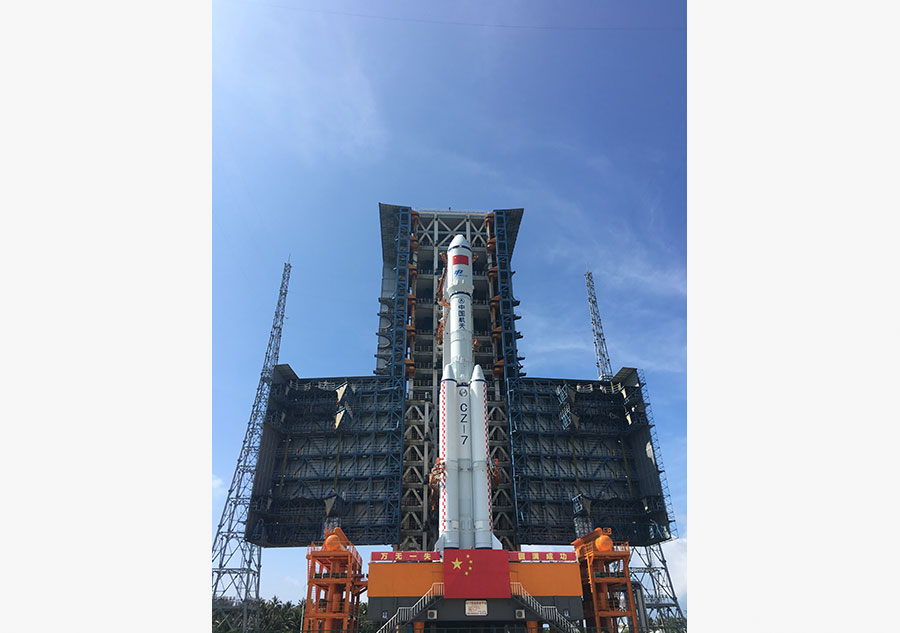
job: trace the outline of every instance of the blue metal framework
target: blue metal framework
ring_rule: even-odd
[[[518,382],[518,426],[511,442],[515,461],[516,494],[519,505],[517,532],[520,542],[539,544],[564,544],[576,539],[575,519],[581,515],[587,524],[612,528],[615,537],[641,546],[668,539],[668,521],[656,470],[656,464],[646,450],[650,437],[650,426],[644,412],[635,370],[625,368],[611,381],[581,381],[541,378],[521,378]],[[615,380],[634,383],[635,389],[623,391]],[[626,404],[636,410],[626,412]]]
[[[467,233],[479,258],[475,277],[479,350],[475,353],[485,368],[493,360],[489,381],[489,431],[491,456],[497,458],[503,476],[494,491],[495,530],[508,548],[527,544],[568,544],[578,536],[575,524],[611,527],[615,538],[641,547],[669,540],[672,514],[643,376],[634,369],[624,368],[608,380],[571,380],[525,377],[519,354],[511,264],[522,209],[506,209],[485,213],[413,210],[406,206],[380,205],[383,266],[375,376],[298,379],[286,365],[278,366],[260,453],[247,532],[248,541],[266,546],[303,546],[321,537],[325,525],[340,525],[355,544],[393,544],[402,549],[427,547],[435,541],[435,512],[429,509],[428,473],[434,465],[434,392],[441,359],[435,328],[441,311],[434,294],[441,268],[439,255],[454,232]]]
[[[401,458],[406,390],[406,366],[410,248],[410,208],[396,208],[395,221],[394,293],[381,299],[383,327],[379,331],[379,354],[387,363],[373,376],[299,379],[287,365],[279,366],[269,402],[269,412],[262,440],[247,530],[247,541],[270,547],[303,546],[323,537],[325,527],[339,525],[355,544],[386,544],[400,541]]]
[[[348,538],[357,543],[390,543],[396,539],[400,515],[399,499],[401,435],[391,424],[395,423],[395,387],[391,378],[374,376],[298,379],[286,364],[276,368],[263,437],[248,524],[247,540],[266,547],[303,546],[322,538],[324,526],[341,526]]]
[[[655,421],[653,417],[645,376],[643,370],[637,369],[636,372],[640,383],[641,397],[644,407],[644,413],[649,431],[652,449],[658,472],[662,496],[668,518],[671,537],[678,538],[677,525],[669,491],[664,467],[662,459],[662,454],[657,436]]]
[[[594,526],[612,527],[616,539],[628,540],[634,545],[647,545],[668,539],[670,508],[667,514],[665,483],[660,487],[661,466],[656,457],[660,454],[644,399],[643,380],[633,369],[624,369],[613,379],[600,382],[525,377],[516,344],[521,335],[515,328],[517,302],[513,295],[505,211],[493,211],[497,269],[496,294],[499,298],[500,349],[503,386],[506,398],[517,543],[544,544],[566,544],[577,538],[575,523],[576,511]],[[646,443],[653,444],[652,457],[647,457]],[[628,390],[621,387],[621,381],[629,382]]]
[[[529,501],[519,495],[524,483],[524,469],[526,456],[522,449],[522,438],[520,430],[521,414],[521,391],[520,382],[522,366],[518,354],[516,340],[522,336],[515,328],[515,320],[519,318],[514,312],[514,308],[518,303],[512,292],[512,272],[510,266],[511,255],[509,246],[506,211],[497,209],[494,213],[494,227],[496,242],[497,287],[495,296],[499,296],[499,318],[501,330],[502,377],[507,403],[507,416],[509,432],[514,511],[516,525],[517,543],[527,543],[531,541],[523,540],[521,524]]]

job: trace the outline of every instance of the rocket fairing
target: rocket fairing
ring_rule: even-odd
[[[443,312],[443,355],[445,362],[441,383],[439,421],[440,435],[439,455],[443,468],[439,505],[439,536],[436,549],[501,549],[501,544],[492,531],[491,491],[487,433],[487,397],[485,377],[481,367],[474,364],[472,306],[473,283],[472,278],[472,249],[463,235],[457,235],[451,242],[447,252],[447,272],[443,289],[445,305]]]

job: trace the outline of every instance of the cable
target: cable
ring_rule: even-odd
[[[586,31],[685,31],[685,26],[637,27],[613,26],[562,26],[494,24],[435,20],[389,16],[383,16],[345,12],[310,9],[293,6],[263,2],[250,2],[246,0],[231,0],[243,4],[264,6],[304,12],[383,20],[387,21],[410,22],[444,25],[474,27],[531,30]]]

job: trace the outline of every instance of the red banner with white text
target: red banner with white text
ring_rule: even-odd
[[[424,552],[420,551],[414,552],[409,551],[401,552],[395,552],[373,552],[371,556],[371,562],[436,562],[441,560],[441,552]]]
[[[577,561],[577,556],[574,551],[564,552],[519,552],[509,551],[509,562],[516,562],[544,561],[565,562],[573,562]]]

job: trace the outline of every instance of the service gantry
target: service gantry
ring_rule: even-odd
[[[436,513],[428,478],[435,464],[437,424],[435,412],[442,366],[437,327],[442,313],[435,299],[444,265],[441,255],[455,234],[464,235],[474,251],[473,319],[478,346],[474,360],[484,368],[488,382],[488,435],[491,459],[497,464],[499,480],[492,490],[494,532],[505,548],[516,550],[523,544],[567,545],[580,535],[575,525],[611,527],[614,538],[638,547],[669,540],[671,516],[658,465],[658,451],[644,393],[645,380],[635,368],[623,368],[606,380],[526,377],[519,352],[511,262],[524,210],[462,211],[415,209],[381,203],[382,285],[379,300],[375,375],[300,379],[287,364],[275,367],[247,523],[247,541],[266,547],[302,546],[322,539],[326,529],[340,526],[355,545],[388,544],[399,550],[430,550],[436,539]]]

